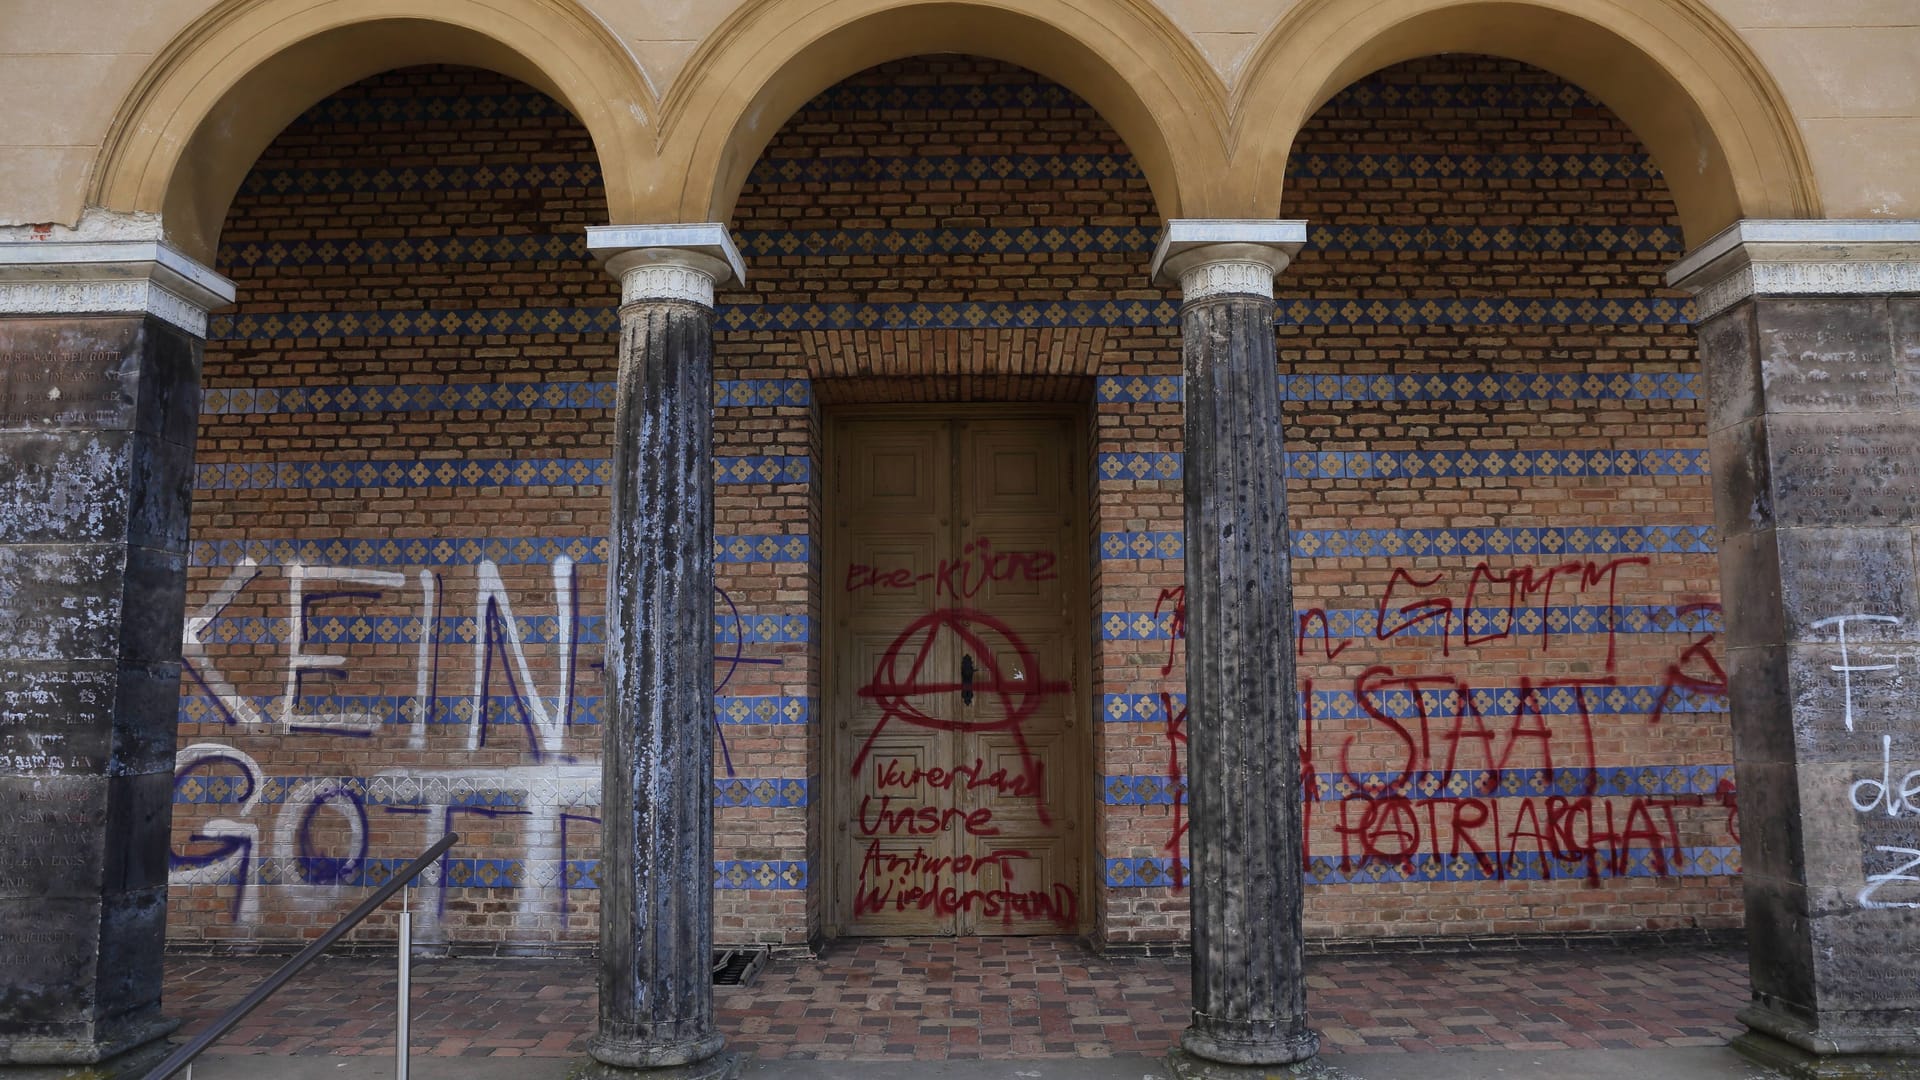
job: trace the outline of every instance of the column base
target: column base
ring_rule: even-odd
[[[111,1062],[120,1062],[133,1055],[156,1046],[167,1052],[171,1049],[164,1040],[181,1026],[182,1020],[161,1014],[159,1004],[138,1011],[95,1023],[48,1025],[55,1028],[67,1028],[72,1034],[48,1034],[0,1036],[0,1069],[11,1067],[102,1067]]]
[[[1920,1075],[1920,1031],[1911,1028],[1851,1030],[1819,1028],[1760,1005],[1753,1005],[1737,1013],[1737,1019],[1751,1030],[1732,1039],[1730,1046],[1745,1058],[1803,1080],[1866,1080]]]
[[[1166,1060],[1169,1071],[1174,1080],[1276,1080],[1280,1078],[1297,1078],[1301,1080],[1354,1080],[1353,1075],[1338,1067],[1318,1060],[1302,1060],[1289,1064],[1267,1065],[1233,1064],[1204,1059],[1179,1047],[1168,1052]]]
[[[1319,1052],[1319,1035],[1308,1029],[1289,1030],[1278,1023],[1225,1020],[1207,1017],[1195,1012],[1193,1024],[1181,1034],[1181,1048],[1196,1058],[1226,1064],[1255,1066],[1284,1065],[1308,1060]]]
[[[652,1067],[627,1067],[609,1064],[591,1057],[577,1064],[567,1072],[567,1080],[735,1080],[741,1073],[745,1060],[741,1055],[725,1051],[692,1063]]]
[[[93,1063],[34,1064],[0,1064],[0,1080],[133,1080],[143,1077],[162,1062],[175,1048],[171,1042],[157,1036],[166,1034],[178,1026],[179,1021],[174,1020],[167,1023],[153,1040],[115,1055]]]
[[[1758,1065],[1773,1069],[1794,1080],[1892,1080],[1920,1075],[1920,1052],[1910,1056],[1892,1055],[1816,1055],[1788,1042],[1757,1031],[1750,1031],[1731,1039],[1730,1047],[1742,1057]]]

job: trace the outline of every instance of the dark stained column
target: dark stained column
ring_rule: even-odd
[[[0,245],[0,1075],[65,1075],[63,1067],[106,1064],[88,1076],[139,1068],[177,1024],[161,1014],[162,965],[175,738],[201,354],[207,308],[232,300],[232,285],[170,248],[154,242],[85,243],[57,240]]]
[[[1920,1069],[1920,709],[1913,696],[1920,660],[1920,363],[1920,222],[1746,221],[1715,237],[1676,267],[1669,280],[1697,291],[1700,354],[1706,386],[1737,776],[1752,997],[1736,1049],[1799,1076],[1913,1076]]]
[[[745,275],[723,225],[592,228],[588,244],[622,280],[621,341],[608,605],[603,757],[599,1027],[590,1044],[594,1073],[638,1071],[679,1077],[723,1077],[739,1070],[714,1025],[711,974],[713,863],[712,801],[713,643],[712,309],[716,285]]]
[[[1228,1075],[1216,1066],[1276,1065],[1305,1060],[1317,1052],[1318,1038],[1307,1026],[1303,959],[1299,723],[1291,641],[1293,620],[1281,404],[1275,346],[1273,278],[1306,238],[1303,222],[1174,220],[1169,223],[1154,265],[1156,276],[1177,274],[1184,294],[1182,325],[1186,405],[1184,488],[1185,507],[1190,828],[1194,1012],[1173,1065],[1180,1075]]]

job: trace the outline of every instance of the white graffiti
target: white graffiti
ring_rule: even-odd
[[[1849,805],[1860,814],[1881,814],[1897,819],[1906,814],[1920,816],[1920,768],[1905,772],[1896,782],[1891,735],[1881,735],[1881,775],[1856,778],[1848,787]],[[1855,732],[1854,679],[1855,674],[1899,671],[1898,663],[1855,664],[1850,651],[1846,628],[1852,623],[1900,624],[1902,619],[1889,615],[1849,614],[1822,619],[1812,624],[1816,629],[1834,628],[1840,651],[1840,663],[1826,665],[1842,679],[1843,721],[1846,732]],[[1920,902],[1882,900],[1875,895],[1888,885],[1920,885],[1920,877],[1911,872],[1920,867],[1920,849],[1875,844],[1872,851],[1881,855],[1891,855],[1908,860],[1890,871],[1866,875],[1864,886],[1857,895],[1857,903],[1865,909],[1920,908]]]
[[[1914,797],[1920,794],[1920,769],[1909,771],[1901,779],[1896,789],[1893,779],[1891,736],[1882,735],[1883,773],[1879,779],[1869,777],[1856,780],[1849,789],[1850,800],[1855,810],[1863,813],[1872,812],[1884,802],[1887,817],[1897,817],[1904,813],[1910,813],[1920,816],[1920,805],[1915,804]],[[1868,788],[1873,789],[1873,798],[1862,803],[1861,791]]]
[[[266,719],[249,700],[238,692],[214,664],[207,652],[204,635],[235,598],[260,572],[259,564],[250,558],[241,560],[198,613],[188,618],[184,626],[182,652],[188,671],[196,677],[235,723],[250,726],[266,724]]]
[[[538,693],[510,601],[496,565],[488,560],[479,566],[476,613],[477,643],[474,653],[474,715],[469,727],[467,749],[476,751],[482,743],[489,687],[487,676],[490,659],[491,627],[497,619],[520,679],[515,693],[528,707],[537,741],[537,754],[557,754],[562,750],[573,691],[573,560],[563,555],[552,561],[555,609],[562,658],[560,681],[552,706]]]
[[[329,600],[348,599],[370,602],[379,599],[382,593],[405,587],[406,577],[402,573],[327,566],[309,567],[296,563],[287,567],[290,637],[281,721],[287,731],[304,730],[322,732],[369,733],[379,730],[384,718],[379,713],[338,710],[325,713],[302,712],[298,706],[303,694],[303,680],[309,673],[344,675],[349,660],[345,655],[305,652],[304,647],[308,618],[313,604]],[[374,591],[344,589],[308,594],[308,581],[367,586]]]
[[[259,831],[257,825],[219,817],[200,824],[191,839],[217,843],[220,850],[209,860],[174,866],[169,873],[169,885],[212,883],[232,879],[240,882],[234,914],[237,921],[250,924],[259,918],[259,899],[257,891],[249,886],[254,873],[250,864],[259,848]],[[189,772],[203,763],[230,761],[242,768],[249,789],[238,805],[240,817],[249,817],[264,795],[261,768],[251,756],[230,746],[212,743],[197,743],[180,750],[176,756],[176,776]]]
[[[1848,653],[1846,627],[1849,622],[1858,621],[1898,624],[1902,621],[1898,617],[1861,614],[1851,614],[1827,618],[1813,623],[1813,627],[1821,629],[1831,626],[1836,628],[1841,655],[1841,664],[1829,665],[1830,669],[1842,674],[1843,682],[1844,721],[1846,730],[1850,732],[1854,731],[1854,720],[1852,690],[1852,675],[1857,672],[1897,670],[1897,664],[1852,665]]]
[[[1920,877],[1908,872],[1920,868],[1920,850],[1889,846],[1875,846],[1877,852],[1903,857],[1909,860],[1892,871],[1867,877],[1867,885],[1858,896],[1858,901],[1863,908],[1876,909],[1905,908],[1920,908],[1920,901],[1883,901],[1874,899],[1873,894],[1885,884],[1902,883],[1920,885]]]
[[[436,697],[440,582],[434,572],[419,569],[412,582],[418,591],[414,693],[395,716],[341,706],[318,712],[304,704],[315,699],[312,683],[319,678],[347,679],[351,658],[341,653],[316,651],[310,643],[310,625],[320,605],[353,601],[366,606],[407,588],[410,579],[402,572],[294,563],[284,566],[287,593],[284,631],[287,647],[278,701],[265,704],[240,692],[210,652],[211,632],[240,594],[262,574],[260,563],[244,558],[216,589],[206,603],[185,621],[182,649],[189,677],[199,682],[230,724],[245,729],[367,736],[394,720],[408,724],[410,749],[425,749]],[[466,749],[473,750],[486,743],[490,700],[500,697],[492,679],[496,650],[504,654],[506,687],[528,717],[530,746],[536,761],[563,751],[575,691],[575,562],[564,554],[551,563],[559,674],[551,695],[537,685],[522,629],[497,564],[489,560],[476,565],[470,704],[466,717]]]

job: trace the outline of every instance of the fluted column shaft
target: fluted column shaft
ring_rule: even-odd
[[[667,230],[594,230],[589,240],[623,281],[612,531],[610,551],[603,743],[600,984],[598,1029],[588,1048],[607,1067],[672,1070],[678,1075],[721,1075],[727,1071],[714,1021],[710,971],[712,937],[713,501],[711,454],[712,308],[715,279],[724,280],[738,261],[680,243],[642,243]]]
[[[1192,1056],[1237,1065],[1273,1065],[1303,1060],[1317,1052],[1317,1037],[1307,1028],[1303,956],[1298,710],[1291,643],[1292,611],[1282,417],[1273,327],[1273,277],[1298,247],[1287,240],[1210,242],[1179,251],[1180,221],[1168,228],[1175,248],[1161,264],[1180,275],[1186,407],[1184,486],[1186,538],[1187,673],[1190,714],[1188,757],[1192,878],[1193,1020],[1181,1043]],[[1241,226],[1226,236],[1270,237],[1282,222],[1210,223],[1213,228]]]

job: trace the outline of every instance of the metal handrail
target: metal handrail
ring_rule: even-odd
[[[158,1066],[146,1075],[145,1080],[167,1080],[189,1065],[214,1042],[221,1038],[283,985],[448,851],[459,840],[458,833],[448,833],[275,972],[214,1022],[211,1026],[177,1049]]]

